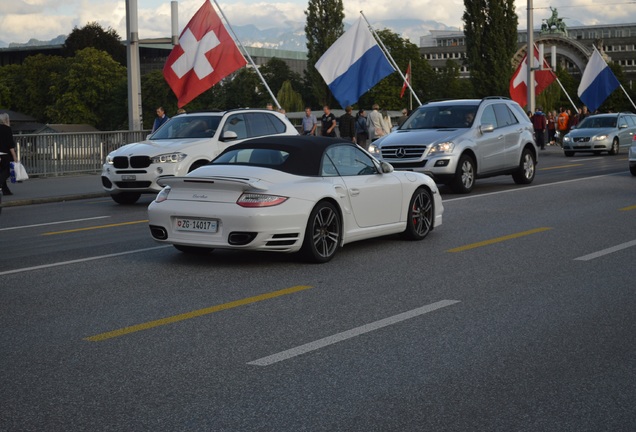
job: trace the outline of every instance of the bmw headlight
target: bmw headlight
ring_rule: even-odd
[[[443,142],[432,146],[429,152],[429,155],[444,154],[452,153],[454,149],[454,143],[450,142]]]
[[[188,155],[183,153],[177,152],[174,153],[168,153],[155,156],[151,158],[151,162],[156,164],[157,163],[177,163],[183,161]]]
[[[368,152],[376,156],[380,155],[381,152],[379,147],[378,147],[374,144],[370,144],[368,148]]]
[[[106,164],[113,165],[114,163],[114,157],[111,152],[110,154],[107,155],[106,160]]]
[[[571,140],[572,139],[568,136],[565,136],[563,139],[564,142],[570,142]]]
[[[609,137],[606,135],[599,135],[594,138],[595,141],[602,141],[607,139]]]

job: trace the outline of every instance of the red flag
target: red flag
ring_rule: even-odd
[[[510,87],[509,89],[511,98],[523,107],[527,104],[527,54],[522,60],[512,77],[510,81]],[[543,70],[535,70],[534,74],[535,80],[535,95],[538,95],[554,81],[556,80],[556,76],[545,59],[543,59]],[[539,65],[539,51],[535,45],[534,52],[534,63],[535,67]]]
[[[407,83],[411,84],[410,83],[411,75],[411,62],[409,62],[409,64],[407,68],[405,76],[405,80],[401,91],[400,98],[402,98],[407,87],[408,87]]]
[[[179,39],[179,44],[174,47],[169,56],[163,70],[164,77],[178,99],[178,108],[182,107],[225,77],[236,70],[246,65],[246,61],[226,29],[209,1],[205,2],[192,18],[182,32]]]

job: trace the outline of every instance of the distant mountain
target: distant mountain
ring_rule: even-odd
[[[253,25],[237,26],[233,27],[238,37],[245,46],[297,51],[306,51],[305,22],[286,22],[286,27],[273,28],[262,30]],[[386,28],[408,39],[413,43],[419,46],[419,38],[427,34],[432,30],[452,30],[458,28],[446,26],[445,24],[430,20],[406,19],[402,20],[386,20],[374,22],[371,25],[377,30],[381,30]],[[345,24],[345,30],[349,28],[349,24]]]
[[[31,39],[25,43],[17,43],[13,42],[8,44],[9,49],[10,48],[28,47],[37,46],[63,45],[67,36],[65,35],[60,35],[55,38],[51,40],[45,41],[41,41],[37,39]]]
[[[283,27],[260,29],[253,25],[232,26],[243,45],[254,47],[306,52],[305,23],[288,21]],[[407,38],[413,43],[419,46],[419,38],[426,35],[432,30],[446,30],[457,29],[436,21],[412,19],[386,20],[374,22],[371,24],[377,31],[387,28],[403,37]],[[14,48],[34,46],[61,45],[65,43],[66,35],[61,35],[49,41],[43,41],[32,39],[25,43],[5,43],[0,41],[0,47],[7,47]],[[345,23],[345,29],[349,29],[349,25]]]

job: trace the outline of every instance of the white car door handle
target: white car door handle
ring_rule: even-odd
[[[360,194],[360,190],[358,189],[351,188],[350,190],[349,188],[350,195],[352,196],[356,196]]]

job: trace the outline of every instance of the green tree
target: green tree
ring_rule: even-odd
[[[232,80],[225,83],[224,87],[226,97],[225,104],[225,108],[258,107],[262,107],[265,97],[260,91],[260,81],[257,75],[252,68],[242,68],[234,76]]]
[[[115,30],[109,27],[106,31],[96,22],[90,22],[81,28],[75,27],[66,39],[63,52],[67,56],[73,56],[77,52],[85,48],[90,47],[107,52],[114,59],[122,65],[127,65],[126,47],[122,44],[121,38]]]
[[[176,97],[166,82],[162,70],[155,70],[141,76],[141,83],[142,105],[143,113],[142,113],[144,129],[151,129],[156,115],[156,110],[159,106],[163,107],[169,117],[173,116],[176,113],[177,101]]]
[[[13,104],[16,110],[33,116],[37,121],[46,123],[50,120],[47,115],[46,111],[48,107],[55,103],[56,96],[51,93],[51,84],[67,73],[68,67],[68,60],[59,56],[51,56],[40,54],[27,57],[23,63],[19,66],[19,76],[14,84]]]
[[[460,78],[460,70],[461,66],[456,61],[448,59],[444,68],[435,73],[435,76],[430,94],[431,99],[450,99],[469,98],[473,97],[473,90],[471,80]]]
[[[268,62],[261,66],[259,70],[261,74],[273,93],[276,94],[280,91],[283,85],[288,80],[293,88],[301,88],[301,78],[299,74],[292,71],[286,62],[275,57],[272,57]],[[265,94],[267,93],[265,86],[261,84],[261,92]]]
[[[21,66],[16,64],[11,64],[0,67],[0,92],[0,107],[7,109],[15,109],[15,105],[13,95],[19,87],[18,83],[21,76]]]
[[[127,110],[125,99],[121,100],[122,94],[121,90],[126,81],[127,77],[125,68],[112,59],[108,53],[92,48],[86,48],[77,52],[75,56],[69,61],[68,70],[64,75],[59,76],[51,88],[55,103],[47,108],[47,113],[53,123],[85,123],[93,125],[99,129],[106,130],[116,129],[126,122]]]
[[[305,84],[313,90],[311,95],[318,104],[322,105],[326,104],[333,105],[334,99],[327,85],[322,77],[316,69],[315,64],[319,59],[327,50],[344,32],[344,27],[343,23],[344,15],[343,0],[309,0],[308,7],[305,13],[307,18],[305,28],[305,32],[307,40],[308,58],[308,62],[305,74]]]
[[[287,112],[296,112],[303,111],[304,107],[303,101],[301,95],[293,89],[291,81],[288,80],[283,83],[277,95],[277,98],[282,108]]]
[[[517,36],[518,18],[515,12],[514,0],[464,0],[465,10],[463,17],[465,27],[467,63],[469,68],[476,96],[481,97],[498,95],[507,97],[509,90],[509,81],[513,72],[511,61],[517,49]]]

